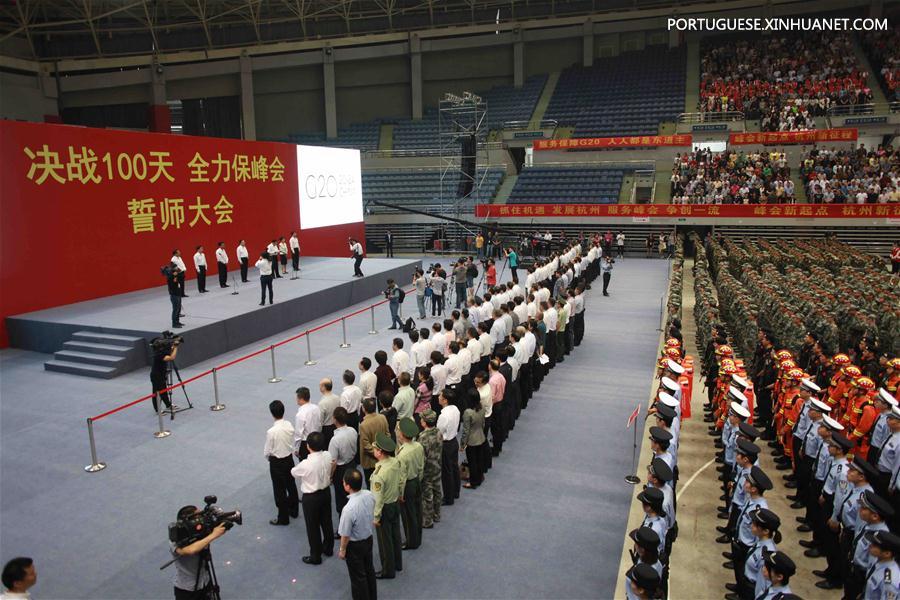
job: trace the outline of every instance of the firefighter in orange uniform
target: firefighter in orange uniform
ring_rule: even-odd
[[[870,433],[878,416],[878,412],[872,399],[875,392],[875,384],[873,380],[867,377],[859,377],[853,382],[850,394],[847,412],[850,416],[849,425],[845,429],[850,432],[848,437],[855,445],[852,451],[854,456],[867,457],[869,449]]]
[[[881,386],[896,398],[900,384],[900,358],[891,358],[885,364],[885,376],[882,382]]]
[[[846,431],[851,431],[852,427],[852,415],[850,414],[851,396],[855,396],[853,385],[856,379],[862,376],[860,369],[853,364],[843,367],[843,376],[846,381],[839,384],[836,390],[842,390],[839,397],[836,402],[834,409],[838,416],[837,420],[844,426]]]

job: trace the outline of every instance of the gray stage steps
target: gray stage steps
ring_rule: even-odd
[[[80,331],[73,334],[73,339],[64,343],[62,349],[54,354],[54,359],[44,363],[45,370],[105,379],[110,379],[144,365],[144,355],[143,347],[146,343],[143,338],[88,331]]]

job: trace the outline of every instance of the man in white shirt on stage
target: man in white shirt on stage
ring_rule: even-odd
[[[282,278],[279,272],[278,263],[278,249],[277,242],[274,238],[267,247],[267,252],[269,255],[272,266],[273,274],[273,278]]]
[[[249,254],[248,249],[247,251],[245,240],[241,239],[236,249],[236,255],[240,264],[241,282],[245,283],[248,282]]]
[[[222,288],[230,287],[227,283],[227,269],[228,257],[225,248],[225,242],[219,242],[216,252],[216,256],[218,269],[218,276],[221,289]]]
[[[296,390],[296,395],[298,408],[295,419],[294,430],[294,450],[301,461],[308,457],[309,452],[306,443],[310,434],[314,432],[321,433],[322,425],[322,415],[318,406],[310,402],[310,392],[307,387],[303,386]]]
[[[290,248],[292,263],[292,270],[295,272],[299,272],[300,268],[300,247],[299,240],[297,236],[296,232],[292,232],[290,239]]]
[[[203,246],[197,246],[195,254],[193,258],[195,267],[197,271],[197,280],[199,293],[206,293],[206,278],[207,264],[204,252]]]
[[[288,525],[290,517],[297,518],[299,514],[299,499],[295,480],[291,474],[291,470],[294,466],[293,457],[293,443],[294,429],[290,422],[283,419],[285,408],[281,401],[276,400],[271,402],[269,406],[271,415],[275,419],[275,423],[267,432],[264,455],[269,462],[270,472],[278,515],[276,519],[270,520],[270,525]]]

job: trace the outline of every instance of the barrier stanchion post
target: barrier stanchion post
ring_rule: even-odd
[[[155,393],[156,399],[158,421],[159,427],[158,431],[153,434],[155,438],[159,439],[167,437],[171,435],[170,431],[164,429],[162,413],[162,403],[158,393]]]
[[[343,316],[341,319],[343,341],[340,345],[340,348],[348,348],[352,345],[347,341],[347,336],[345,319]]]
[[[308,357],[304,364],[307,366],[311,366],[317,363],[312,359],[311,352],[310,335],[307,329],[305,336],[306,337],[307,353]]]
[[[267,381],[270,383],[277,383],[282,381],[282,379],[278,377],[276,372],[275,355],[275,349],[274,345],[270,345],[270,352],[272,372],[272,377]]]
[[[370,309],[371,324],[371,328],[369,332],[367,332],[371,335],[374,335],[378,333],[378,332],[375,327],[375,315],[374,306],[371,306]]]
[[[91,455],[91,464],[84,467],[84,471],[91,473],[100,471],[106,468],[106,464],[98,460],[93,429],[93,418],[87,418],[87,423]]]
[[[219,397],[219,393],[217,377],[217,368],[213,368],[212,371],[214,391],[214,398],[215,404],[209,407],[211,411],[220,411],[225,409],[225,405],[220,403]]]

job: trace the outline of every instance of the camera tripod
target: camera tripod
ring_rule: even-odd
[[[170,408],[163,409],[161,412],[164,414],[169,413],[172,419],[174,419],[174,414],[194,408],[189,398],[177,365],[174,360],[168,363],[169,368],[167,369],[166,378],[166,387],[171,388],[173,384],[173,371],[179,383],[183,384],[180,386],[188,406],[184,407],[172,408],[176,406],[172,403],[171,392],[170,395]]]
[[[207,573],[209,581],[209,588],[205,598],[208,600],[221,600],[220,590],[209,546],[201,550],[198,554],[200,562],[198,566],[194,586],[192,591],[197,592],[202,590],[199,586],[201,578],[201,574],[205,571]],[[164,570],[178,559],[177,556],[161,566],[159,570]]]

